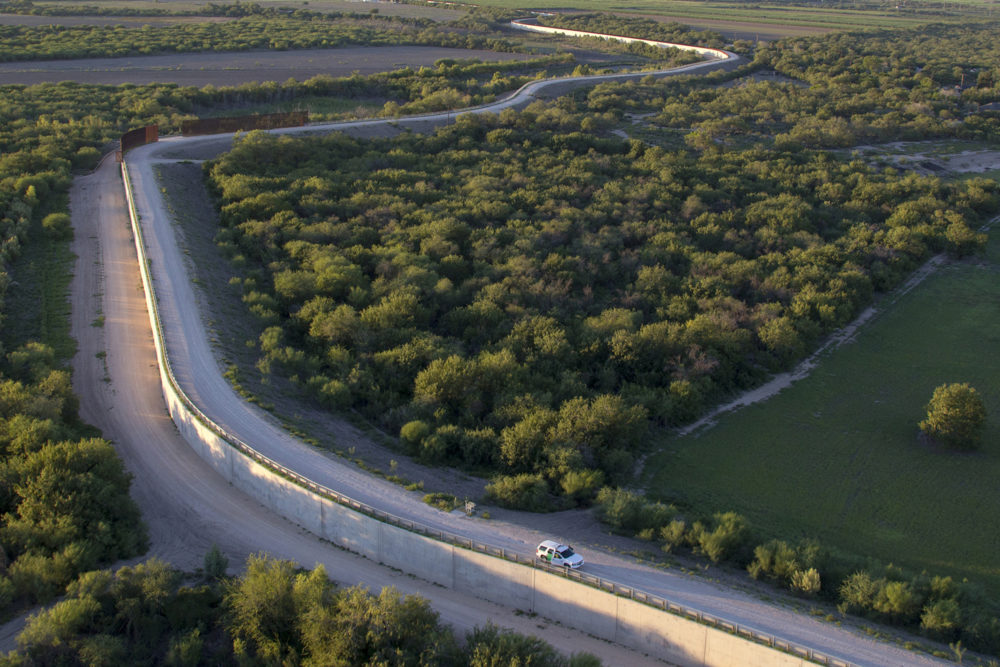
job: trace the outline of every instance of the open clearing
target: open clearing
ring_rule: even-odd
[[[410,67],[431,66],[439,59],[477,59],[486,61],[528,60],[532,55],[456,48],[421,46],[390,46],[386,47],[352,47],[287,51],[212,52],[130,57],[0,63],[0,84],[31,84],[66,81],[91,84],[140,84],[167,82],[200,87],[205,85],[230,86],[252,82],[302,80],[318,75],[347,76],[355,72],[364,75]]]
[[[740,511],[763,533],[788,538],[815,536],[820,542],[917,570],[952,574],[982,582],[994,592],[1000,591],[1000,571],[996,559],[1000,536],[991,529],[1000,510],[994,482],[1000,472],[1000,390],[994,381],[1000,374],[1000,360],[994,352],[1000,339],[1000,236],[994,231],[986,257],[946,264],[859,331],[855,344],[832,351],[808,376],[769,400],[722,417],[714,428],[696,435],[671,437],[647,465],[647,487],[658,497],[703,509]],[[917,426],[934,387],[946,382],[970,382],[981,393],[991,417],[979,452],[955,455],[920,441]]]

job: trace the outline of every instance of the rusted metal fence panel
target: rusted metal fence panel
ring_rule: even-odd
[[[184,136],[190,136],[214,134],[242,131],[263,130],[285,127],[295,127],[305,125],[308,121],[308,111],[294,111],[288,112],[265,114],[261,114],[233,117],[208,118],[183,121],[181,125],[181,131]]]
[[[123,153],[133,148],[158,141],[158,125],[151,125],[131,130],[122,135],[120,141],[120,151]]]

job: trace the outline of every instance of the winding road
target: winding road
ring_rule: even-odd
[[[599,656],[609,665],[656,664],[656,660],[550,622],[517,615],[514,611],[409,577],[325,543],[257,504],[225,483],[182,440],[166,414],[118,165],[107,159],[93,174],[76,179],[70,196],[78,262],[72,290],[72,331],[80,347],[74,362],[74,387],[81,399],[81,416],[112,440],[134,477],[133,493],[151,530],[152,554],[188,570],[200,566],[205,551],[215,542],[237,564],[249,553],[263,551],[309,566],[322,562],[333,579],[346,585],[361,582],[374,588],[390,585],[428,598],[444,620],[461,631],[489,621],[542,637],[567,653],[584,650]],[[231,134],[207,137],[171,138],[130,151],[126,158],[157,295],[159,313],[174,374],[181,388],[207,416],[270,458],[352,498],[421,524],[528,555],[543,535],[528,516],[518,522],[489,521],[440,512],[421,502],[422,497],[308,446],[286,433],[269,415],[240,398],[224,378],[205,329],[206,314],[201,312],[155,173],[156,164],[166,161],[207,159],[231,147]],[[943,662],[686,574],[647,566],[627,557],[599,551],[587,551],[587,571],[857,665],[935,665]],[[595,76],[530,83],[506,100],[474,109],[402,119],[358,121],[278,130],[282,133],[363,132],[382,126],[422,129],[452,121],[456,116],[525,106],[537,95],[601,81],[695,73],[733,65],[733,59],[702,62],[669,71]]]

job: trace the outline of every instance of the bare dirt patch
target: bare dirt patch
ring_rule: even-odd
[[[931,143],[896,142],[888,144],[859,146],[856,150],[870,158],[874,157],[887,163],[896,168],[914,171],[921,174],[941,176],[948,174],[983,174],[1000,170],[1000,151],[992,148],[959,150],[953,146]]]
[[[484,61],[528,60],[532,55],[456,48],[417,46],[359,47],[333,49],[312,49],[292,51],[268,51],[217,53],[213,52],[130,57],[0,63],[0,84],[31,84],[66,81],[94,84],[142,84],[168,82],[200,87],[205,85],[228,86],[267,81],[303,80],[322,74],[336,77],[359,73],[363,75],[396,70],[406,67],[432,66],[439,59],[478,59]]]

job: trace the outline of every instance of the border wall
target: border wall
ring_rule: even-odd
[[[619,41],[625,43],[639,43],[664,48],[674,48],[686,51],[692,51],[709,58],[723,60],[730,58],[732,54],[728,52],[718,49],[664,42],[655,40],[614,35],[538,25],[537,19],[517,19],[509,24],[515,29],[532,32],[563,35],[574,37],[594,37],[611,41]]]
[[[122,156],[126,151],[149,143],[158,142],[158,125],[151,125],[129,131],[122,135],[119,143],[120,145],[118,153],[120,163],[123,159]]]
[[[302,126],[308,123],[308,111],[294,111],[266,114],[259,114],[231,117],[208,118],[182,121],[181,132],[183,136],[192,136],[227,133],[242,131],[265,130],[287,127],[295,127]]]
[[[731,667],[796,667],[812,663],[842,667],[855,667],[850,663],[776,638],[747,627],[736,625],[583,571],[564,571],[503,549],[425,527],[361,503],[314,482],[264,456],[212,422],[186,397],[174,378],[166,353],[142,231],[135,207],[127,164],[122,163],[122,173],[165,400],[172,418],[183,437],[225,480],[277,513],[338,546],[435,583],[512,608],[544,616],[593,635],[682,666]]]

